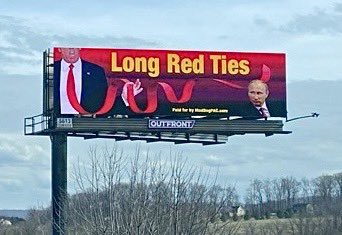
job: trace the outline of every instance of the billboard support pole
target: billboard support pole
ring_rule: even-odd
[[[57,235],[66,234],[66,223],[67,183],[67,137],[66,133],[54,133],[50,135],[52,147],[52,160],[51,164],[52,172],[52,227],[53,235]]]

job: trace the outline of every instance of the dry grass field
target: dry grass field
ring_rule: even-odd
[[[276,218],[260,220],[251,219],[247,221],[243,220],[238,221],[218,222],[211,224],[210,230],[209,234],[216,235],[222,234],[223,235],[252,235],[256,234],[267,235],[329,235],[335,235],[342,234],[342,229],[340,225],[339,229],[334,223],[334,219],[331,217],[297,217],[295,218],[285,219],[280,219]]]

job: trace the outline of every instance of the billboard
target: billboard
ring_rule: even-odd
[[[95,114],[99,117],[118,115],[126,115],[142,117],[149,116],[153,117],[157,116],[178,117],[201,116],[221,117],[236,116],[256,118],[269,117],[286,117],[286,80],[285,53],[263,53],[208,51],[120,49],[104,48],[54,48],[54,111],[57,116],[72,115],[78,114],[83,115]]]

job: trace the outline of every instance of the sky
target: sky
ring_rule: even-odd
[[[293,132],[288,135],[275,135],[268,137],[261,135],[231,136],[226,144],[207,146],[197,144],[147,143],[143,141],[85,140],[78,138],[68,138],[68,162],[70,167],[79,159],[86,159],[89,148],[94,146],[103,147],[115,145],[129,156],[137,147],[146,152],[159,153],[167,159],[170,151],[182,154],[189,164],[208,170],[218,170],[218,182],[235,185],[242,194],[252,179],[271,179],[288,176],[314,178],[323,174],[342,172],[342,128],[340,124],[342,113],[339,94],[342,89],[342,2],[325,0],[289,0],[281,1],[221,0],[215,1],[193,0],[179,0],[159,1],[155,0],[97,1],[82,0],[66,1],[0,0],[0,169],[0,209],[26,209],[49,205],[51,197],[51,145],[49,137],[24,136],[23,119],[42,113],[42,54],[44,50],[58,46],[194,50],[250,52],[275,52],[286,53],[287,105],[288,117],[292,118],[317,112],[321,116],[285,123],[283,128]],[[68,189],[72,191],[72,178]]]

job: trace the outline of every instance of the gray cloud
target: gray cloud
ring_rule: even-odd
[[[0,15],[0,22],[2,38],[9,45],[8,48],[16,48],[17,52],[21,52],[33,55],[32,52],[36,51],[40,53],[43,49],[50,47],[52,43],[57,44],[69,44],[85,46],[99,46],[104,44],[114,46],[132,46],[136,47],[145,46],[158,46],[157,42],[130,36],[129,35],[121,37],[105,36],[92,36],[81,34],[66,34],[60,35],[53,32],[53,28],[50,32],[39,32],[29,26],[29,22],[24,19],[8,16]]]
[[[334,6],[334,10],[338,13],[342,13],[342,3],[335,3]]]
[[[254,20],[254,24],[255,24],[261,27],[266,27],[270,26],[270,22],[264,18],[258,17],[257,16]]]
[[[39,33],[29,26],[29,23],[25,19],[13,17],[12,16],[0,15],[0,22],[2,38],[3,42],[2,43],[3,45],[4,41],[8,48],[15,48],[19,49],[23,53],[28,53],[32,55],[32,51],[38,51],[42,45],[46,44],[47,38],[43,37],[42,33]]]
[[[267,31],[288,33],[295,34],[307,34],[320,35],[325,34],[329,35],[342,34],[342,3],[335,3],[329,8],[317,8],[312,9],[311,13],[305,14],[297,14],[293,15],[291,19],[286,22],[278,24],[272,20],[259,15],[254,18],[253,23],[260,28]]]
[[[223,156],[219,156],[210,154],[211,155],[205,155],[203,158],[203,162],[206,166],[213,167],[222,167],[227,166],[227,162],[225,162]]]
[[[146,40],[129,36],[120,37],[104,36],[99,37],[83,35],[79,34],[71,34],[67,35],[59,36],[61,35],[55,35],[50,37],[50,42],[54,42],[55,45],[80,45],[83,47],[88,47],[86,46],[92,47],[96,46],[111,47],[153,47],[158,46],[158,42],[150,41]]]
[[[305,15],[297,15],[290,21],[286,24],[279,27],[280,31],[292,33],[299,33],[304,34],[302,33],[315,34],[329,34],[333,35],[342,33],[342,13],[341,15],[342,4],[335,4],[332,9],[324,9],[316,8],[312,13]]]
[[[0,141],[0,208],[28,208],[26,207],[40,201],[49,202],[50,186],[50,167],[49,146],[47,143],[48,140],[43,141],[36,138],[24,137],[21,135],[0,134]],[[26,203],[31,200],[31,203]]]
[[[9,165],[9,164],[17,166],[31,166],[33,163],[37,166],[45,166],[49,163],[48,158],[49,160],[49,152],[47,148],[33,143],[27,138],[25,141],[21,136],[11,135],[13,136],[5,135],[0,135],[0,154],[1,158],[0,167],[5,167]]]
[[[154,41],[145,40],[141,38],[129,36],[115,37],[110,35],[104,36],[97,36],[81,34],[55,34],[52,28],[50,32],[42,32],[30,26],[30,21],[26,19],[3,15],[0,15],[0,61],[2,65],[0,69],[0,73],[7,74],[41,74],[42,52],[48,48],[56,45],[57,46],[70,45],[80,47],[129,47],[133,48],[138,47],[154,47],[158,46],[158,43]]]

